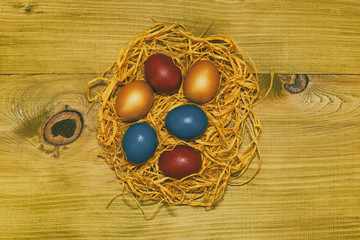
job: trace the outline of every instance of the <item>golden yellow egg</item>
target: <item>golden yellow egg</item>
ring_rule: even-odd
[[[154,97],[153,95],[153,91],[149,84],[144,81],[135,81],[127,84],[121,88],[116,99],[115,105],[115,109],[118,116],[126,121],[132,122],[140,119],[144,117],[150,110],[152,106]]]
[[[220,76],[217,68],[211,61],[205,60],[197,62],[192,66],[191,66],[186,75],[183,86],[183,90],[186,97],[190,100],[196,103],[201,104],[208,102],[213,99],[217,92],[219,87],[220,81]]]

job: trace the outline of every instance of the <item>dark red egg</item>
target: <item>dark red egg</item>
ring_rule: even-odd
[[[196,173],[200,171],[202,165],[202,161],[200,153],[195,149],[189,146],[185,145],[177,145],[174,149],[170,151],[166,151],[162,153],[159,159],[159,167],[162,172],[166,175],[173,178],[177,179],[181,179],[192,174]]]
[[[173,93],[177,91],[180,87],[182,79],[181,70],[174,64],[173,59],[166,55],[157,53],[150,56],[145,62],[144,71],[146,79],[150,85],[155,91],[163,93]]]

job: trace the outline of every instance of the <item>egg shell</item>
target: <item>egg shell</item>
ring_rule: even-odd
[[[189,140],[194,139],[198,137],[204,133],[206,129],[208,124],[208,120],[206,115],[204,111],[199,107],[195,105],[190,104],[186,105],[182,105],[175,108],[170,111],[167,115],[165,119],[165,125],[168,131],[172,134],[178,138],[185,140]]]
[[[189,146],[185,145],[178,145],[172,150],[163,152],[160,156],[158,164],[161,171],[167,176],[177,179],[181,179],[192,174],[199,172],[202,166],[202,162],[201,155],[197,150]]]
[[[157,53],[150,56],[145,62],[144,71],[146,79],[154,90],[161,93],[173,93],[177,91],[180,87],[182,80],[181,70],[175,65],[172,58],[166,55],[159,53]]]
[[[216,94],[218,90],[220,82],[220,77],[219,72],[215,64],[208,60],[201,60],[192,65],[187,72],[185,78],[183,86],[183,90],[186,97],[187,98],[192,101],[199,104],[203,104],[212,100]]]
[[[122,144],[122,148],[125,153],[127,160],[135,164],[139,164],[144,162],[148,160],[154,153],[157,147],[158,143],[157,135],[155,131],[149,124],[145,123],[135,123],[128,128],[123,137]]]
[[[152,106],[154,97],[153,91],[149,84],[144,81],[137,80],[139,81],[134,81],[127,84],[123,86],[119,92],[114,106],[116,112],[119,117],[129,122],[136,121],[144,117],[150,110]]]

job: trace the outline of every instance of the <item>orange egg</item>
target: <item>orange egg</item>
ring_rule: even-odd
[[[198,62],[191,66],[186,75],[183,86],[184,93],[187,98],[192,101],[196,103],[201,104],[208,102],[213,99],[217,92],[219,87],[220,81],[220,76],[216,66],[210,61],[206,60],[203,60]]]
[[[153,91],[149,84],[144,81],[135,81],[127,84],[121,88],[116,99],[115,105],[115,109],[118,116],[126,121],[132,122],[140,119],[144,117],[150,110],[153,103],[154,96],[153,95]]]

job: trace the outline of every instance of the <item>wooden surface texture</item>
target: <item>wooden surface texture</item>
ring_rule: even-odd
[[[144,1],[92,1],[88,0],[66,1],[9,1],[0,3],[0,209],[0,239],[7,239],[259,239],[360,239],[360,3],[356,1],[245,1],[228,0],[196,1]],[[106,209],[106,203],[121,190],[121,185],[114,173],[97,154],[99,148],[95,135],[98,106],[89,104],[85,96],[86,83],[97,76],[115,61],[120,47],[152,25],[151,18],[167,23],[182,23],[197,36],[212,22],[208,34],[224,34],[232,36],[253,59],[260,73],[260,84],[263,93],[269,82],[269,69],[275,70],[274,87],[265,101],[255,107],[263,128],[260,139],[260,148],[263,159],[261,170],[254,180],[243,186],[229,186],[223,199],[215,209],[208,211],[202,208],[162,206],[154,219],[147,220],[135,204],[126,202],[121,196]],[[56,147],[45,142],[41,131],[47,119],[65,109],[76,110],[84,117],[84,126],[80,137],[71,144]],[[292,81],[293,74],[307,74],[309,81],[305,91],[295,94],[290,93],[282,86]],[[148,214],[155,207],[153,203],[144,207]]]

